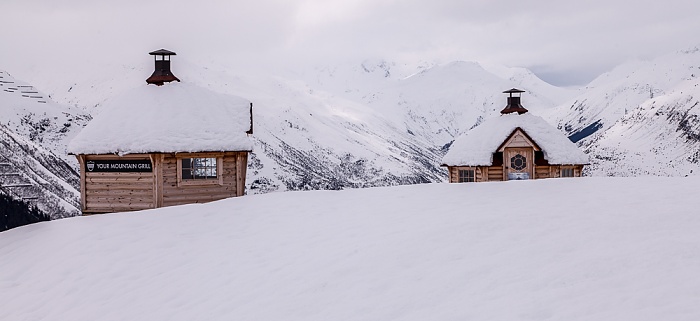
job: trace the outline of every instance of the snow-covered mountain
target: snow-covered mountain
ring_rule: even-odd
[[[79,178],[75,168],[77,164],[75,158],[66,154],[66,144],[91,117],[87,114],[78,112],[74,109],[53,102],[49,96],[27,83],[14,78],[8,72],[0,71],[0,135],[0,192],[32,203],[54,218],[69,216],[79,213]]]
[[[16,78],[6,71],[0,71],[0,123],[17,134],[21,135],[53,152],[59,157],[76,165],[75,158],[66,154],[66,145],[91,118],[89,114],[85,113],[82,109],[56,103],[50,96],[31,84]]]
[[[587,169],[588,175],[629,176],[645,175],[678,176],[696,174],[700,164],[698,152],[700,148],[700,108],[697,104],[700,100],[700,47],[694,47],[648,61],[635,61],[620,66],[596,79],[580,91],[579,95],[558,107],[546,112],[546,118],[574,137],[591,157],[592,163]]]
[[[299,72],[288,72],[275,76],[235,74],[231,68],[214,63],[193,63],[179,57],[173,59],[172,70],[180,79],[220,92],[238,95],[253,101],[254,107],[256,149],[251,159],[248,181],[250,192],[255,193],[274,190],[331,189],[443,181],[446,173],[439,166],[441,158],[454,137],[478,124],[485,117],[495,116],[506,102],[500,91],[516,86],[527,89],[533,111],[545,110],[570,97],[575,92],[546,84],[530,73],[521,69],[500,68],[498,73],[491,72],[474,62],[455,62],[444,65],[424,64],[409,66],[381,60],[344,64]],[[140,85],[151,72],[152,62],[147,60],[131,65],[104,65],[102,73],[83,76],[79,73],[60,72],[63,78],[70,74],[70,80],[48,79],[42,74],[31,75],[61,103],[78,106],[89,110],[117,92]]]
[[[80,194],[78,188],[80,183],[79,176],[73,167],[50,151],[38,144],[10,130],[4,125],[0,125],[0,192],[16,199],[24,200],[37,207],[54,219],[76,215],[80,213]]]
[[[514,87],[524,89],[523,104],[533,113],[544,117],[574,139],[591,157],[592,164],[587,171],[587,175],[657,175],[680,176],[697,173],[700,129],[697,103],[700,68],[700,50],[693,48],[648,61],[630,62],[602,75],[585,87],[577,89],[560,88],[547,84],[526,69],[482,65],[472,62],[457,61],[445,64],[424,63],[409,65],[383,60],[371,60],[293,71],[279,71],[276,76],[243,74],[218,61],[192,62],[178,55],[172,62],[173,71],[180,79],[220,92],[242,96],[254,102],[255,150],[250,160],[247,183],[249,193],[262,193],[275,190],[334,189],[444,181],[445,173],[439,166],[440,160],[456,136],[476,126],[484,119],[497,116],[506,101],[501,91]],[[67,141],[101,103],[120,92],[140,85],[152,71],[152,61],[146,57],[141,60],[102,65],[99,73],[75,69],[25,71],[25,76],[59,103],[37,103],[37,99],[6,91],[0,97],[24,102],[29,105],[11,103],[12,109],[3,108],[3,124],[21,135],[41,144],[74,165],[74,160],[60,151]]]

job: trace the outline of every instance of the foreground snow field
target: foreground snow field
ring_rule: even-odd
[[[339,191],[286,192],[230,199],[202,205],[191,205],[147,211],[71,218],[26,226],[0,233],[0,320],[570,320],[700,320],[700,199],[697,195],[700,177],[680,178],[594,178],[466,184],[434,184]]]

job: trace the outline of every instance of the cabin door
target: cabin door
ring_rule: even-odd
[[[506,180],[523,180],[533,178],[534,160],[533,148],[506,148],[505,151],[504,163],[506,176]]]

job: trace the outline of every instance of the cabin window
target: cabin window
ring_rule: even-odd
[[[221,171],[223,158],[215,155],[202,155],[202,157],[179,157],[177,163],[178,185],[189,185],[212,184],[221,184],[222,180]],[[197,156],[201,155],[193,155]]]
[[[574,169],[572,168],[562,168],[561,171],[561,177],[574,177]]]
[[[217,179],[217,158],[182,158],[182,179]]]
[[[459,170],[458,173],[458,181],[459,183],[468,182],[475,182],[475,170],[471,169],[467,169],[469,170]]]
[[[520,171],[525,169],[527,165],[527,158],[519,154],[516,154],[515,156],[511,158],[511,168],[512,168],[517,171]]]

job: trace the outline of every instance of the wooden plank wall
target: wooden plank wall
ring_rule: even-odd
[[[551,177],[550,172],[550,166],[536,166],[535,169],[535,179],[548,178],[550,178]]]
[[[584,165],[553,165],[549,166],[549,178],[560,178],[561,176],[561,172],[562,168],[573,168],[574,172],[574,177],[581,177],[582,175],[582,170]]]
[[[84,199],[85,202],[83,211],[85,214],[148,209],[155,207],[154,196],[154,177],[153,173],[115,173],[103,172],[101,173],[85,172]]]
[[[488,181],[503,181],[503,175],[504,177],[503,171],[503,167],[501,166],[490,166],[492,167],[488,167]]]
[[[457,175],[457,171],[456,167],[450,166],[448,166],[448,181],[451,183],[456,183],[457,181],[458,176]]]
[[[226,152],[219,153],[223,160],[221,170],[223,177],[220,183],[202,185],[184,184],[178,184],[177,175],[177,159],[175,154],[139,154],[120,157],[113,155],[79,155],[78,159],[81,166],[81,185],[83,213],[88,214],[140,210],[166,206],[194,203],[202,203],[237,196],[243,195],[245,191],[245,178],[247,163],[247,152]],[[97,159],[150,159],[153,165],[153,172],[147,173],[130,172],[126,173],[96,172],[85,172],[85,161]],[[198,157],[195,153],[191,157]],[[178,154],[181,158],[184,154]]]
[[[184,185],[178,186],[177,177],[177,159],[174,154],[165,154],[161,162],[163,179],[162,190],[162,206],[169,206],[194,203],[203,203],[231,197],[238,196],[237,187],[238,187],[237,172],[239,153],[248,155],[244,152],[225,152],[223,158],[223,180],[221,185],[217,184],[201,185]],[[240,191],[242,190],[246,179],[242,178],[241,183]]]
[[[479,182],[484,181],[484,176],[482,173],[481,167],[478,167],[474,168],[470,168],[474,170],[475,170],[475,182]]]
[[[466,170],[468,169],[475,170],[475,182],[481,182],[494,180],[498,181],[502,180],[502,171],[501,167],[494,167],[480,166],[476,167],[462,166],[448,166],[448,178],[450,183],[455,183],[459,182],[459,175],[458,177],[459,170]],[[498,169],[498,173],[499,177],[492,177],[492,169]]]
[[[476,182],[491,181],[504,181],[504,170],[502,166],[478,167],[456,166],[448,166],[448,178],[450,183],[454,183],[458,182],[458,171],[461,169],[476,169]],[[580,177],[582,174],[583,165],[570,165],[566,166],[556,165],[551,165],[547,166],[536,166],[534,179],[555,178],[559,178],[561,175],[561,171],[562,167],[573,167],[575,177]]]

